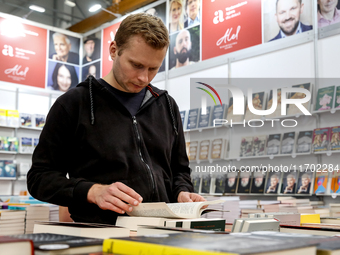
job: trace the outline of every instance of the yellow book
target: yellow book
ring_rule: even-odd
[[[320,214],[301,214],[301,217],[300,224],[307,223],[320,223]]]

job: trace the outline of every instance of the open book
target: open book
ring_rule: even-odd
[[[167,203],[163,202],[149,203],[141,203],[137,206],[134,206],[132,212],[127,212],[129,216],[148,217],[176,218],[200,218],[201,214],[213,211],[220,211],[216,209],[203,209],[208,205],[222,203],[224,203],[224,200],[215,200],[213,201],[196,202],[178,203]]]

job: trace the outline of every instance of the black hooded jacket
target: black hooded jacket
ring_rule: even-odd
[[[27,177],[28,189],[31,195],[40,200],[59,205],[68,207],[72,218],[79,222],[93,222],[114,224],[118,214],[112,211],[100,209],[96,204],[87,203],[87,193],[94,183],[109,184],[119,181],[132,188],[143,197],[143,202],[177,202],[177,196],[182,191],[194,192],[190,177],[190,169],[185,147],[185,143],[182,124],[177,104],[166,92],[151,85],[148,86],[142,105],[134,117],[105,87],[92,77],[58,98],[50,110],[38,144],[34,152],[32,166]],[[69,179],[65,178],[68,172]]]

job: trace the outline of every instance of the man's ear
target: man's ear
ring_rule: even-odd
[[[112,60],[114,60],[118,54],[117,46],[115,41],[112,41],[110,44],[109,49],[109,53]]]
[[[304,9],[304,3],[301,3],[300,14],[302,14]]]

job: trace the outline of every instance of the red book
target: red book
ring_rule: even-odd
[[[22,255],[34,255],[34,248],[33,241],[29,239],[25,239],[17,238],[9,236],[0,236],[0,248],[1,254]]]

